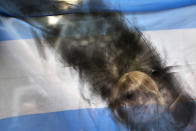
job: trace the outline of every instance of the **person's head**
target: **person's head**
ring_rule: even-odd
[[[165,103],[163,98],[162,97],[158,87],[154,80],[148,75],[146,73],[138,71],[133,71],[125,74],[120,78],[113,91],[113,94],[111,98],[111,107],[114,108],[116,107],[114,106],[134,106],[139,105],[158,104],[164,106]]]

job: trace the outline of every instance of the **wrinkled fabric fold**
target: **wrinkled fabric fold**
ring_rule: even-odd
[[[27,0],[29,1],[21,0],[3,0],[1,1],[0,2],[0,14],[3,15],[15,17],[35,17],[46,16],[63,14],[78,13],[100,12],[114,12],[135,13],[142,13],[156,11],[171,9],[188,6],[195,5],[196,1],[194,0],[171,0],[173,1],[167,0],[147,0],[149,1],[143,0],[138,1],[136,0],[40,0]],[[91,3],[89,7],[89,2]],[[105,6],[102,5],[104,4]],[[60,6],[61,8],[58,7]]]

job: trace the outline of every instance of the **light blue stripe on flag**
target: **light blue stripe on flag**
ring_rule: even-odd
[[[102,11],[117,11],[133,13],[134,12],[147,12],[164,10],[168,9],[172,9],[180,7],[188,6],[196,4],[196,0],[91,0],[92,3],[90,8],[95,10]],[[0,3],[0,14],[4,15],[13,16],[41,16],[52,15],[57,14],[61,14],[81,12],[88,12],[89,10],[89,4],[84,3],[76,9],[69,11],[71,10],[64,10],[56,12],[51,12],[52,6],[55,6],[49,2],[53,2],[55,1],[48,0],[48,3],[42,3],[46,1],[42,1],[38,0],[30,0],[26,1],[20,0],[1,0]],[[30,7],[34,8],[35,7],[40,10],[36,13],[28,14],[22,14],[20,11],[23,9],[28,8]],[[103,2],[105,6],[104,7],[100,1],[102,1]]]
[[[111,115],[110,111],[106,108],[96,108],[94,109],[87,109],[73,110],[57,112],[40,114],[22,116],[9,118],[0,120],[0,130],[5,131],[120,131],[127,131],[127,129],[121,125],[116,123],[112,118]]]
[[[196,28],[196,19],[195,14],[196,10],[196,6],[191,6],[187,7],[170,10],[157,12],[149,13],[141,13],[129,14],[125,14],[126,19],[133,25],[139,27],[140,30],[158,30],[175,29],[194,28]],[[13,18],[11,22],[7,22],[7,18],[3,17],[0,17],[0,41],[11,40],[23,39],[30,38],[34,38],[34,37],[31,32],[30,28],[32,28],[31,26],[24,22]]]

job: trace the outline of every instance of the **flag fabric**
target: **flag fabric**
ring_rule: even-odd
[[[55,54],[48,47],[46,51],[47,59],[45,60],[41,59],[36,44],[36,38],[31,30],[36,28],[21,19],[28,17],[36,17],[60,14],[66,14],[82,12],[89,12],[84,2],[81,7],[70,11],[63,10],[51,12],[46,8],[40,11],[40,15],[36,10],[33,14],[27,13],[21,16],[20,4],[16,4],[22,2],[37,5],[35,1],[24,1],[2,0],[0,3],[0,87],[0,130],[5,131],[97,131],[106,131],[110,130],[115,131],[121,130],[127,131],[126,126],[116,122],[106,104],[99,97],[89,97],[91,93],[80,94],[80,86],[87,93],[88,83],[81,84],[78,72],[70,67],[66,67],[55,58]],[[105,8],[94,1],[92,8],[98,11],[103,11],[122,12],[128,26],[135,26],[142,31],[145,36],[159,52],[161,57],[166,60],[166,65],[171,66],[180,66],[172,71],[178,73],[184,81],[185,86],[187,84],[191,87],[186,89],[194,98],[196,93],[195,85],[196,55],[196,36],[196,24],[195,20],[196,4],[196,0],[151,0],[147,1],[143,0],[138,1],[134,0],[104,0]],[[92,100],[87,99],[92,98]]]

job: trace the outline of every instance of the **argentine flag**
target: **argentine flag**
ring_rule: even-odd
[[[53,16],[63,14],[67,15],[80,12],[88,12],[88,7],[84,4],[89,0],[84,0],[81,8],[77,10],[52,12],[45,10],[41,10],[40,13],[34,12],[28,16],[28,12],[21,15],[19,9],[21,3],[25,2],[24,0],[1,0],[0,3],[0,131],[120,131],[127,131],[128,129],[123,125],[117,122],[113,117],[105,102],[98,98],[92,100],[88,100],[91,93],[80,94],[80,88],[87,92],[88,83],[81,84],[80,81],[79,73],[70,67],[66,67],[57,60],[49,47],[46,51],[47,60],[40,59],[40,55],[37,48],[35,35],[31,32],[35,27],[23,21],[22,18],[32,17],[34,18],[39,17],[50,16],[48,20],[52,24],[58,23],[58,18]],[[178,73],[185,82],[190,88],[185,89],[196,99],[196,73],[195,75],[196,67],[196,5],[196,0],[103,0],[105,7],[99,6],[95,0],[92,8],[98,11],[122,12],[126,22],[130,26],[134,25],[139,29],[158,51],[163,59],[166,59],[166,65],[171,66],[178,66],[173,71]],[[30,10],[39,5],[35,3],[39,0],[33,1],[26,1],[29,5]],[[66,0],[76,6],[79,0]],[[87,100],[83,100],[86,96]]]

